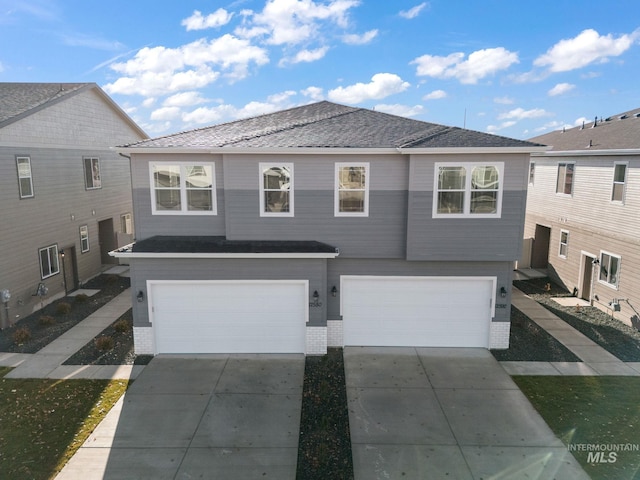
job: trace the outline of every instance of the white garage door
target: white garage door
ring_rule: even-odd
[[[304,353],[306,321],[308,317],[307,281],[222,281],[180,282],[148,281],[149,302],[152,307],[150,315],[154,332],[156,353]]]
[[[489,331],[495,294],[495,278],[487,277],[395,277],[345,276],[341,278],[342,292],[342,312],[345,345],[378,346],[489,347]]]

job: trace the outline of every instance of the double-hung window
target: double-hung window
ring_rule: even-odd
[[[600,259],[600,268],[599,281],[605,283],[612,287],[617,288],[618,286],[620,267],[621,257],[612,254],[607,252],[601,252]]]
[[[89,233],[87,224],[82,226],[80,226],[80,238],[81,252],[84,253],[89,251]]]
[[[96,189],[101,188],[101,184],[100,163],[98,158],[87,157],[83,159],[84,167],[85,181],[86,189]]]
[[[575,164],[562,162],[558,164],[557,180],[556,187],[556,193],[567,195],[571,195],[573,192],[573,180],[574,176]]]
[[[217,215],[215,184],[215,171],[213,163],[154,163],[150,165],[152,204],[152,213],[159,215]]]
[[[31,168],[30,161],[30,157],[17,157],[16,160],[18,176],[18,182],[19,188],[20,198],[30,198],[34,196],[34,192],[33,185]]]
[[[614,174],[612,191],[611,202],[622,203],[624,202],[624,197],[626,180],[627,164],[625,163],[614,163]]]
[[[567,258],[568,251],[569,233],[568,231],[562,230],[561,230],[560,234],[560,238],[559,251],[558,255],[563,258]]]
[[[276,216],[287,217],[294,216],[294,187],[293,164],[289,163],[260,163],[259,168],[260,176],[259,180],[260,184],[260,216]]]
[[[335,188],[334,211],[335,216],[368,216],[369,200],[369,163],[336,163],[335,170]]]
[[[535,162],[533,161],[531,161],[529,167],[529,179],[528,181],[529,185],[534,185],[535,177]]]
[[[500,162],[494,163],[436,163],[435,170],[433,209],[433,216],[441,218],[499,218],[501,214],[504,163]]]
[[[125,234],[131,234],[132,232],[132,218],[130,213],[125,213],[127,214],[122,214],[120,218],[121,222],[121,232]]]
[[[43,279],[47,278],[59,273],[58,249],[57,245],[53,245],[46,247],[39,250],[41,277]]]

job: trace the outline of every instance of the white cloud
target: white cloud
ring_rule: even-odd
[[[487,126],[487,132],[492,133],[494,133],[507,128],[514,126],[517,122],[515,121],[508,121],[504,122],[499,125],[491,125]]]
[[[191,90],[203,87],[217,80],[222,73],[233,79],[239,79],[247,76],[250,63],[261,65],[269,62],[266,50],[252,45],[246,40],[227,34],[209,41],[202,39],[173,49],[161,46],[152,48],[146,47],[138,51],[134,57],[126,62],[112,64],[110,68],[123,76],[103,87],[108,94],[138,94],[146,96],[157,96],[184,90]]]
[[[399,16],[400,16],[407,19],[412,19],[418,16],[424,8],[428,6],[428,2],[424,2],[420,4],[415,6],[408,10],[399,12]]]
[[[214,12],[204,17],[200,11],[195,10],[191,17],[182,20],[181,25],[185,26],[187,31],[196,30],[200,30],[218,27],[225,25],[231,20],[233,14],[228,12],[224,8],[220,8]]]
[[[500,114],[497,119],[514,119],[519,120],[544,117],[552,115],[543,109],[536,108],[538,109],[525,110],[521,108],[517,108],[508,112]]]
[[[303,95],[312,99],[312,100],[319,101],[324,99],[324,96],[323,89],[319,87],[311,86],[299,92]]]
[[[370,43],[379,33],[377,29],[373,29],[364,33],[360,35],[356,34],[348,34],[343,36],[342,39],[344,43],[352,45],[362,45]]]
[[[172,106],[170,107],[162,107],[153,111],[150,116],[150,119],[155,121],[160,120],[160,121],[165,120],[172,120],[180,117],[181,111],[180,107]]]
[[[402,92],[410,86],[409,82],[404,82],[399,76],[389,73],[379,73],[374,75],[368,84],[358,83],[345,87],[339,87],[328,92],[328,98],[333,101],[351,104],[356,104],[369,99],[381,99],[393,94]]]
[[[595,62],[602,63],[608,61],[609,57],[616,57],[627,51],[640,36],[640,29],[628,34],[615,38],[611,34],[603,35],[592,29],[586,29],[574,38],[561,40],[552,47],[544,54],[535,59],[534,65],[540,67],[548,67],[551,72],[563,72],[581,68]]]
[[[195,91],[188,91],[184,92],[178,93],[169,97],[163,102],[163,106],[168,107],[180,107],[191,106],[200,104],[208,102],[207,100],[201,97],[199,92]]]
[[[459,52],[453,53],[445,57],[440,56],[424,55],[415,59],[409,63],[417,65],[417,76],[427,76],[444,79],[455,78],[464,84],[475,84],[480,80],[508,68],[513,64],[519,62],[517,53],[508,51],[502,47],[474,51],[465,59],[464,53]]]
[[[425,100],[433,100],[445,98],[447,97],[447,93],[443,90],[435,90],[422,97],[424,101]]]
[[[420,105],[409,106],[398,104],[378,104],[375,106],[375,110],[394,115],[406,117],[410,117],[422,114],[425,109]]]
[[[547,92],[549,96],[555,96],[564,94],[574,89],[575,85],[574,84],[566,83],[559,83]]]
[[[514,99],[506,96],[504,97],[497,97],[493,99],[494,103],[506,105],[509,105],[514,103]]]
[[[574,121],[574,126],[580,126],[584,124],[589,123],[593,121],[593,119],[589,119],[585,117],[580,117]]]
[[[217,122],[226,117],[234,116],[235,110],[231,105],[221,105],[214,107],[200,107],[190,112],[184,113],[182,115],[182,120],[188,124],[209,124]]]
[[[267,97],[267,101],[272,104],[276,104],[281,105],[286,104],[292,96],[296,95],[296,92],[292,90],[288,90],[286,91],[271,95]]]
[[[539,133],[550,130],[558,130],[561,128],[571,128],[571,126],[559,121],[552,121],[547,123],[546,123],[540,127],[535,128],[533,131],[537,133]]]
[[[324,57],[329,49],[330,48],[325,46],[312,50],[302,50],[297,53],[293,58],[286,58],[281,60],[278,65],[282,66],[288,64],[295,64],[305,62],[310,63],[318,60]]]
[[[276,45],[295,45],[309,40],[318,36],[323,22],[329,22],[343,28],[348,25],[348,10],[361,4],[359,0],[333,0],[323,3],[317,3],[312,0],[268,0],[261,12],[257,13],[246,10],[242,12],[247,25],[236,29],[236,34],[250,38],[264,35],[266,43]]]

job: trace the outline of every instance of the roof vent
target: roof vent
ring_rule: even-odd
[[[597,115],[594,120],[594,122],[592,126],[592,128],[598,127],[597,126],[597,117],[598,119]]]
[[[582,125],[580,129],[583,130],[585,127],[585,123],[583,120]]]
[[[640,118],[640,112],[639,112],[633,115],[637,118]]]
[[[592,139],[590,139],[589,144],[587,148],[591,148],[593,146]]]
[[[612,120],[612,117],[607,117],[605,120],[605,122],[608,122]]]
[[[629,115],[624,114],[622,116],[621,114],[618,118],[619,120],[623,120],[629,117],[627,116]]]

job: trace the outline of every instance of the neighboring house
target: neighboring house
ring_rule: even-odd
[[[5,294],[0,314],[1,326],[13,323],[46,303],[75,289],[84,282],[100,273],[102,264],[115,262],[108,252],[133,240],[131,189],[129,161],[110,148],[114,145],[146,139],[147,135],[94,83],[0,83],[0,203],[2,207],[0,245],[0,291],[8,291],[10,298]]]
[[[508,347],[509,335],[510,290],[514,262],[520,257],[530,152],[543,150],[540,145],[326,102],[321,102],[280,112],[139,142],[118,149],[131,158],[137,243],[113,254],[130,262],[134,303],[134,334],[137,353],[272,352],[326,353],[327,346],[359,345]]]
[[[608,311],[627,324],[637,324],[640,305],[640,109],[628,112],[570,129],[550,133],[530,140],[553,146],[549,152],[534,154],[531,161],[525,235],[525,262],[536,268],[548,268],[549,274],[577,295]]]

